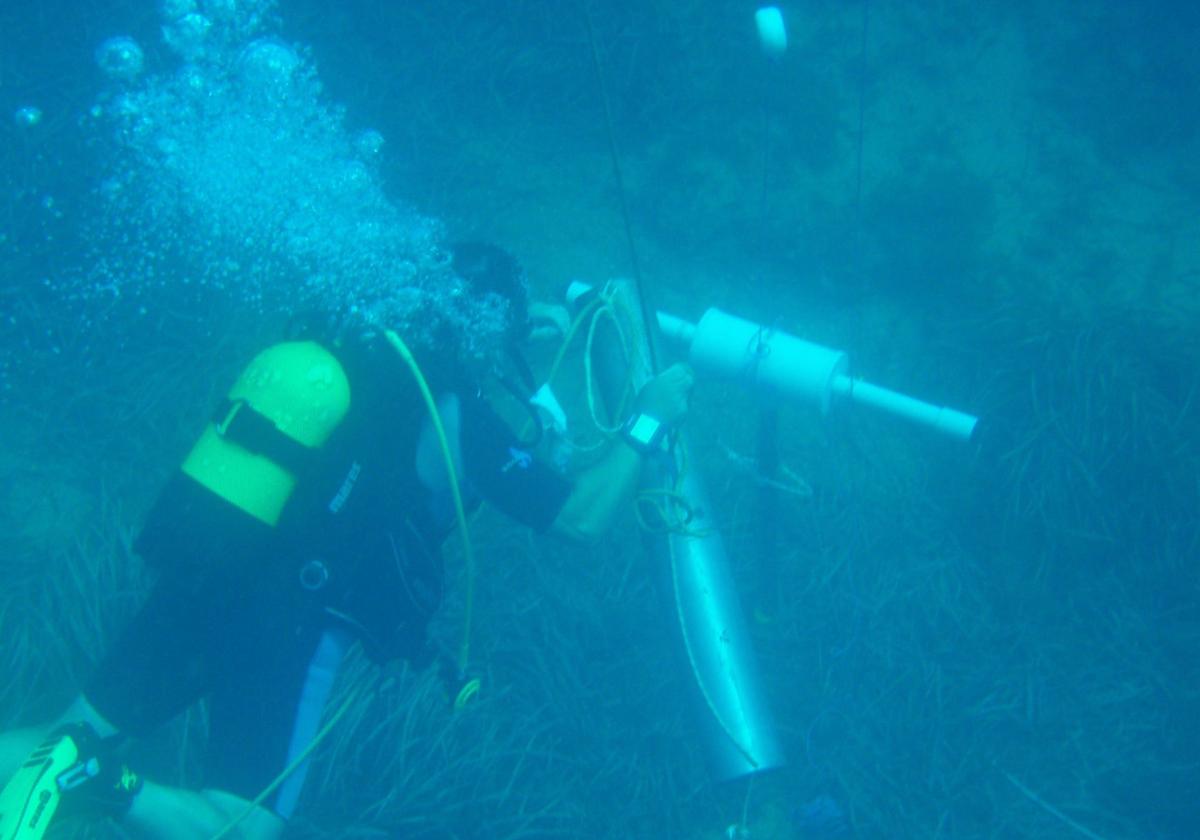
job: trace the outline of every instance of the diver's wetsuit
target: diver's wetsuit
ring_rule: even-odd
[[[375,660],[421,655],[426,623],[441,599],[442,574],[438,545],[454,524],[440,448],[433,444],[429,421],[411,388],[399,386],[365,391],[350,372],[355,401],[346,420],[323,449],[328,451],[301,481],[274,530],[252,518],[179,472],[154,507],[135,547],[161,575],[147,603],[101,665],[84,694],[99,712],[122,731],[138,735],[165,723],[202,696],[210,696],[210,733],[203,785],[253,800],[312,739],[344,648],[357,637]],[[449,436],[460,444],[461,484],[469,499],[483,499],[520,522],[540,531],[550,527],[570,492],[569,483],[523,451],[515,436],[480,397],[439,399]],[[301,770],[264,803],[283,818],[290,818],[303,781]]]

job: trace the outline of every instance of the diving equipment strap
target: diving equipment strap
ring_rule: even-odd
[[[663,444],[670,430],[668,425],[647,414],[641,413],[633,413],[620,428],[620,435],[628,445],[642,455],[649,456],[663,452]]]
[[[245,399],[231,399],[225,398],[214,413],[212,420],[218,434],[254,454],[264,457],[296,476],[306,473],[319,457],[316,450],[306,446],[280,430],[273,420],[256,410]]]

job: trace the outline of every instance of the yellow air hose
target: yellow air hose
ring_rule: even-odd
[[[453,456],[437,406],[429,386],[409,348],[396,332],[388,329],[384,335],[409,368],[421,392],[434,430],[437,436],[445,464],[454,505],[456,519],[462,542],[467,577],[464,624],[457,659],[459,675],[465,674],[469,658],[470,630],[473,614],[475,582],[475,566],[473,550]]]
[[[346,713],[352,704],[358,697],[358,692],[352,692],[338,709],[316,734],[302,752],[239,814],[228,822],[221,830],[214,834],[211,840],[221,840],[226,837],[258,808],[305,761]]]

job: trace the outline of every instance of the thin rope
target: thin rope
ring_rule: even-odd
[[[634,284],[643,320],[646,326],[649,363],[652,372],[657,373],[659,369],[655,340],[657,322],[646,298],[642,273],[633,234],[620,156],[617,145],[612,115],[605,78],[588,0],[581,0],[592,62],[603,110],[610,154],[630,258]]]

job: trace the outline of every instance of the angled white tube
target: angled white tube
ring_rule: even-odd
[[[858,404],[868,406],[952,437],[969,440],[977,422],[977,418],[947,407],[933,405],[870,383],[843,375],[836,378],[833,386],[834,392]]]

